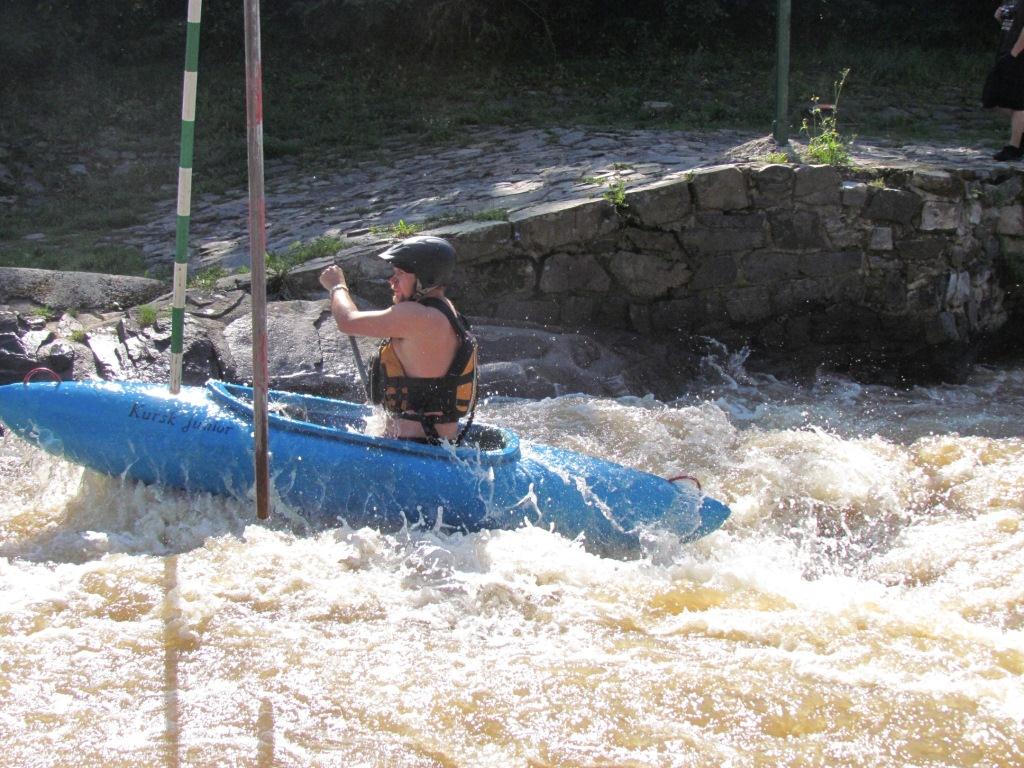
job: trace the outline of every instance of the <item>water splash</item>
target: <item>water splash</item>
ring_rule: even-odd
[[[531,439],[589,452],[663,475],[697,474],[708,492],[731,503],[735,513],[723,530],[705,539],[630,562],[601,558],[538,524],[513,531],[441,534],[430,530],[301,530],[282,518],[257,526],[247,505],[121,483],[75,468],[7,436],[0,441],[0,730],[7,761],[17,765],[153,765],[175,754],[179,764],[250,764],[273,757],[278,764],[474,765],[1007,765],[1024,764],[1020,738],[1024,668],[1024,436],[1020,421],[1024,370],[981,369],[968,385],[899,391],[826,376],[800,386],[749,374],[739,362],[724,379],[665,404],[650,398],[607,399],[571,395],[542,401],[496,401],[481,405],[480,420],[505,424]]]

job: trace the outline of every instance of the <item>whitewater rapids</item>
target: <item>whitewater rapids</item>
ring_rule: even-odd
[[[483,403],[477,419],[514,428],[523,438],[588,452],[662,475],[691,474],[734,511],[722,530],[686,547],[653,547],[640,561],[622,562],[590,555],[577,543],[538,528],[448,536],[419,531],[386,536],[368,529],[311,531],[284,515],[257,525],[247,504],[123,482],[67,464],[7,435],[0,440],[0,740],[5,764],[13,766],[1023,766],[1024,754],[1024,367],[980,368],[966,385],[905,390],[864,386],[834,375],[800,386],[746,373],[740,357],[709,363],[705,382],[674,402],[570,396],[536,402],[508,400]]]

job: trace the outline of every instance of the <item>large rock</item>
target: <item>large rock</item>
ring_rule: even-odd
[[[618,217],[614,206],[610,201],[589,199],[562,201],[540,205],[516,212],[510,218],[514,241],[531,254],[542,254],[549,253],[566,245],[590,241],[614,231],[619,225]]]
[[[681,178],[673,178],[633,188],[624,193],[629,213],[644,227],[658,227],[681,228],[683,221],[692,208],[691,195],[688,182]]]
[[[747,208],[750,204],[746,181],[743,173],[735,165],[695,171],[691,182],[699,209],[707,210],[730,211]]]
[[[794,198],[797,202],[810,205],[837,205],[840,201],[840,179],[838,171],[833,166],[823,165],[799,166],[795,171]]]
[[[64,272],[27,268],[0,267],[0,305],[24,305],[33,304],[57,310],[93,310],[104,311],[135,306],[149,302],[167,292],[170,286],[163,282],[146,278],[83,272]]]
[[[910,191],[886,188],[878,190],[872,195],[864,214],[867,219],[893,222],[907,225],[911,224],[922,208],[922,200],[920,196]]]

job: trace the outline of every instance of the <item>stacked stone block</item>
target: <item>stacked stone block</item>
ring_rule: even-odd
[[[729,343],[780,349],[818,349],[853,359],[859,356],[938,360],[1000,330],[1007,321],[1006,295],[1016,284],[1024,257],[1024,181],[1016,172],[950,172],[932,169],[872,171],[783,165],[717,166],[628,190],[619,206],[607,199],[563,201],[517,212],[508,222],[466,223],[434,231],[453,240],[460,253],[459,283],[453,288],[462,308],[473,314],[566,327],[611,327],[658,335],[674,333],[704,335]]]

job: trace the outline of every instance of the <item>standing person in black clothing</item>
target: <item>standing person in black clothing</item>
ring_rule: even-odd
[[[1024,0],[1014,0],[1001,3],[994,16],[1000,23],[1002,29],[998,60],[985,81],[982,100],[984,108],[997,108],[1010,114],[1010,142],[992,157],[998,161],[1019,160],[1024,154],[1021,144],[1024,133]]]

